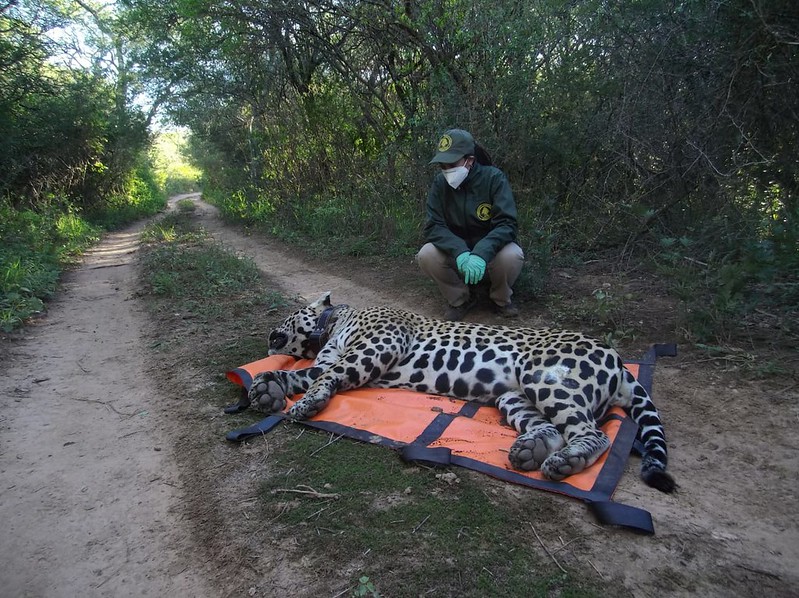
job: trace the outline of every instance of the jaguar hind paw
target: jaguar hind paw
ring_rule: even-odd
[[[554,427],[536,429],[519,436],[511,447],[509,454],[509,460],[513,468],[520,471],[537,471],[551,454],[564,446],[563,438]]]
[[[541,471],[546,478],[555,481],[559,481],[567,477],[578,473],[584,470],[587,466],[586,458],[580,455],[565,456],[560,452],[550,455],[541,467]]]

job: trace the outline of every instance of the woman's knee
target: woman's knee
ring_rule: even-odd
[[[440,250],[432,243],[427,243],[421,247],[416,256],[416,261],[422,269],[439,268],[446,262],[446,254]]]
[[[519,271],[523,265],[524,259],[523,251],[520,246],[515,243],[509,243],[500,250],[492,261],[492,265],[504,271]]]

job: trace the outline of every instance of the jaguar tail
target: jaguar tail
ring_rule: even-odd
[[[622,381],[620,392],[632,418],[639,425],[639,437],[643,445],[643,450],[641,468],[641,476],[646,484],[663,492],[670,493],[676,489],[677,485],[673,478],[666,470],[668,459],[666,440],[661,419],[655,406],[646,390],[635,378],[630,372],[625,369],[622,375]]]

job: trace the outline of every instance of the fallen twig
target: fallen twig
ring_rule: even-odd
[[[430,517],[430,515],[428,515],[412,530],[412,534],[414,534],[419,530]]]
[[[315,512],[310,515],[309,515],[304,519],[311,519],[311,518],[316,516],[318,518],[319,515],[330,507],[330,505],[328,505],[321,508]]]
[[[284,514],[290,509],[290,505],[291,504],[287,503],[283,505],[279,513],[273,518],[268,521],[270,523],[274,522]]]
[[[555,557],[554,554],[549,551],[541,539],[532,523],[528,522],[540,544],[544,550],[547,554],[553,561],[563,573],[568,573],[561,565]]]
[[[597,573],[599,574],[600,578],[604,580],[605,578],[604,576],[593,563],[592,561],[588,560],[588,562]]]
[[[331,440],[321,447],[312,452],[311,452],[309,456],[313,456],[325,448],[336,442],[341,439],[344,435],[340,435]]]
[[[583,536],[579,536],[572,539],[567,542],[563,542],[562,537],[561,539],[562,545],[560,546],[556,549],[552,551],[552,555],[562,550],[568,546],[572,543],[583,538]]]
[[[306,495],[316,498],[332,499],[336,499],[340,498],[340,494],[336,493],[321,493],[308,486],[299,486],[294,489],[285,489],[279,488],[272,491],[274,493],[282,492],[287,493],[294,493]]]

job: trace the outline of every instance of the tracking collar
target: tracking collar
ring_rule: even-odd
[[[329,339],[329,335],[328,328],[335,313],[339,310],[350,307],[346,304],[339,304],[339,305],[327,307],[320,316],[309,338],[310,347],[317,355]]]

